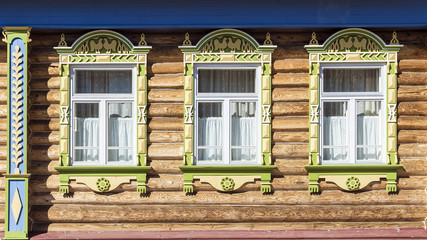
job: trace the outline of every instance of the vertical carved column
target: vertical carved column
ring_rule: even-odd
[[[5,174],[6,185],[5,210],[5,239],[24,239],[28,238],[28,182],[30,174],[27,174],[27,111],[28,107],[27,102],[28,63],[27,59],[29,36],[31,28],[27,27],[3,27],[4,40],[7,44],[8,84],[8,115],[7,168],[7,174]]]

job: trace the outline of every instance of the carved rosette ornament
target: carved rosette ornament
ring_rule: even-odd
[[[99,178],[96,183],[97,187],[100,192],[105,192],[109,190],[110,186],[110,181],[108,179],[104,178]]]
[[[224,191],[230,191],[234,189],[235,183],[233,179],[229,177],[225,177],[221,179],[221,186]]]
[[[359,189],[360,185],[360,181],[359,178],[352,176],[353,177],[349,177],[346,182],[346,185],[349,190],[352,191]]]

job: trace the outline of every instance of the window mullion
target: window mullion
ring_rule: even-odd
[[[223,114],[224,118],[223,119],[224,123],[223,134],[224,143],[223,148],[224,153],[223,158],[224,164],[230,164],[231,160],[229,159],[231,158],[230,154],[231,142],[230,140],[231,136],[230,132],[231,128],[230,107],[230,100],[226,98],[223,102]]]
[[[349,160],[350,163],[356,163],[357,153],[356,155],[357,145],[356,147],[357,141],[357,129],[356,102],[357,101],[353,98],[349,100],[348,119],[349,124],[347,128],[349,130],[349,134],[348,134],[350,139],[348,148],[349,154],[350,159]]]
[[[107,127],[108,127],[106,116],[107,115],[106,111],[107,103],[106,105],[106,100],[101,100],[99,103],[99,116],[100,128],[99,135],[100,139],[99,143],[100,161],[101,164],[106,165],[107,163],[107,149],[108,131]]]

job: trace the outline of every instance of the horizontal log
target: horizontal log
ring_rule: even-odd
[[[0,76],[0,89],[7,89],[7,81],[8,83],[7,78],[6,76]]]
[[[3,145],[4,146],[0,146],[0,160],[7,160],[7,147]]]
[[[180,192],[151,192],[149,197],[142,197],[138,194],[134,192],[121,192],[109,195],[105,195],[92,192],[75,192],[72,197],[66,197],[61,193],[57,192],[47,193],[35,193],[30,196],[30,202],[34,205],[49,205],[53,204],[57,205],[76,204],[99,205],[193,205],[208,205],[212,204],[217,205],[256,205],[260,206],[267,205],[356,205],[376,205],[380,208],[384,205],[423,205],[427,204],[424,190],[402,190],[396,195],[390,195],[380,189],[356,194],[352,194],[342,191],[325,191],[318,195],[313,195],[307,194],[307,191],[277,191],[271,195],[266,195],[255,191],[236,194],[223,194],[213,191],[208,191],[198,192],[196,197],[190,197]],[[168,206],[172,208],[175,206]]]
[[[401,176],[414,176],[419,175],[417,176],[427,175],[427,160],[425,157],[417,158],[406,158],[402,157],[399,159],[399,163],[403,165],[403,169],[400,169],[398,173],[400,177]]]
[[[43,63],[37,64],[33,63],[30,67],[31,78],[41,78],[56,77],[60,75],[59,63]]]
[[[154,144],[148,147],[148,158],[151,159],[182,159],[183,155],[183,144]]]
[[[274,143],[287,142],[293,142],[304,143],[309,141],[309,133],[306,131],[287,131],[285,132],[274,132],[273,135],[273,141]]]
[[[60,124],[59,123],[59,119],[53,119],[51,120],[30,120],[29,125],[30,128],[32,132],[44,132],[59,131],[59,128]],[[1,123],[0,125],[1,127]]]
[[[176,74],[167,74],[155,75],[151,77],[148,81],[148,87],[151,88],[183,88],[184,80],[183,82],[184,77],[183,73],[180,73]]]
[[[60,106],[58,105],[33,105],[30,107],[29,114],[29,118],[32,119],[44,119],[59,118],[60,114]]]
[[[183,133],[181,132],[151,132],[149,135],[149,142],[152,143],[183,143]]]
[[[427,117],[421,116],[400,116],[398,119],[398,129],[427,129]]]
[[[309,62],[308,58],[306,59],[294,59],[278,60],[274,61],[273,66],[274,71],[277,72],[297,72],[295,73],[303,72],[307,72],[308,74],[309,68]]]
[[[307,73],[278,73],[273,75],[272,80],[272,85],[275,87],[308,87],[309,83],[309,74]]]
[[[36,161],[34,160],[29,162],[29,167],[28,171],[34,176],[35,175],[45,175],[58,174],[58,173],[54,168],[54,167],[59,166],[59,161],[56,159],[49,161]]]
[[[305,44],[279,44],[275,50],[274,51],[272,55],[273,60],[280,59],[287,59],[300,58],[298,59],[307,58],[308,60],[309,55],[307,51],[305,50],[304,45]]]
[[[175,231],[206,230],[266,230],[270,231],[277,230],[297,230],[317,229],[331,230],[335,229],[339,230],[346,229],[398,229],[413,228],[422,229],[424,226],[423,222],[419,221],[409,221],[405,222],[401,221],[394,221],[382,222],[380,221],[374,222],[296,222],[269,222],[263,223],[259,222],[231,223],[181,223],[111,223],[32,223],[32,231],[37,232],[56,232],[79,231],[84,233],[87,231],[105,231],[106,228],[110,231]],[[205,237],[204,235],[199,237]]]
[[[423,59],[403,59],[399,61],[399,68],[401,72],[405,72],[407,71],[412,72],[410,71],[419,72],[427,71],[427,60]]]
[[[28,155],[28,159],[31,161],[45,161],[58,160],[59,158],[59,145],[33,145],[30,150]]]
[[[0,46],[0,62],[7,62],[7,47],[5,46]]]
[[[427,50],[424,43],[404,43],[404,45],[399,51],[398,55],[399,59],[421,59],[426,57],[427,55]]]
[[[0,131],[7,131],[7,119],[5,118],[0,118]]]
[[[41,133],[36,133],[32,134],[29,140],[29,143],[33,145],[46,145],[59,144],[59,140],[60,136],[59,132],[43,132]]]
[[[0,105],[0,118],[6,118],[7,116],[7,105]]]
[[[309,90],[306,88],[275,88],[272,93],[272,100],[275,102],[308,102],[309,98],[308,99]]]
[[[184,90],[150,90],[148,94],[148,101],[151,103],[157,103],[174,102],[178,102],[180,103],[184,101]]]
[[[160,174],[156,176],[149,176],[147,183],[148,190],[151,192],[162,191],[177,191],[182,192],[183,184],[182,174],[175,175],[167,174]],[[308,189],[309,180],[307,175],[283,175],[283,176],[272,178],[272,186],[274,191],[304,190]],[[31,191],[36,192],[47,192],[58,191],[60,183],[58,175],[42,176],[35,175],[31,177],[30,186]],[[423,190],[427,184],[427,176],[412,176],[410,177],[403,177],[398,179],[398,188],[401,190]],[[261,185],[259,179],[254,183],[247,183],[237,190],[237,192],[255,191],[259,191]],[[365,191],[376,190],[381,190],[385,192],[387,182],[384,180],[380,182],[374,182],[364,188]],[[91,192],[92,190],[83,184],[78,184],[73,181],[70,184],[70,192]],[[133,181],[129,184],[123,184],[111,192],[132,191],[136,191],[137,185],[136,181]],[[199,181],[195,181],[194,184],[195,191],[217,191],[210,184],[202,183]],[[318,184],[322,190],[342,190],[333,183],[322,181]],[[4,178],[0,178],[0,190],[4,190]]]
[[[3,62],[0,62],[0,76],[7,76],[7,63]]]
[[[56,50],[51,47],[42,47],[44,48],[38,47],[33,47],[29,53],[29,58],[32,63],[44,63],[59,62],[59,55]],[[52,46],[56,46],[56,43],[55,45]]]
[[[0,160],[0,173],[6,173],[7,171],[7,160]]]
[[[31,91],[30,95],[29,96],[29,100],[31,104],[59,104],[60,102],[60,92],[57,90],[52,90],[48,91]]]
[[[427,155],[427,144],[422,143],[419,143],[415,144],[400,144],[399,148],[398,149],[398,153],[400,157],[426,157]]]
[[[183,60],[183,55],[180,49],[175,46],[157,46],[151,50],[147,57],[149,62],[159,62],[163,61],[172,62],[178,62]],[[153,39],[154,43],[158,44],[157,40]]]
[[[182,159],[180,160],[155,160],[149,161],[148,165],[152,168],[149,173],[150,175],[167,174],[182,174],[182,171],[178,167],[183,165],[183,163]]]
[[[398,105],[398,113],[400,116],[405,115],[427,115],[427,102],[400,102]]]
[[[275,144],[272,149],[272,154],[274,158],[304,158],[308,156],[308,144]]]
[[[405,85],[427,85],[427,72],[402,72],[398,77],[398,83],[400,86]]]
[[[156,131],[154,130],[161,131],[183,131],[184,122],[183,118],[154,118],[149,121],[148,128],[151,131]]]
[[[423,101],[427,100],[427,89],[423,86],[421,87],[400,87],[398,90],[398,101]]]
[[[8,139],[7,135],[7,131],[0,131],[0,145],[6,145],[7,143],[7,137]]]
[[[184,66],[183,62],[160,62],[158,63],[148,64],[148,74],[167,74],[184,73]]]
[[[283,118],[273,118],[272,123],[272,129],[273,131],[277,131],[284,130],[282,131],[291,130],[308,130],[309,124],[308,117],[287,117]]]
[[[329,206],[217,206],[164,206],[109,206],[103,205],[99,206],[89,205],[54,205],[49,207],[37,206],[32,206],[32,210],[30,214],[31,219],[37,222],[73,222],[80,223],[103,222],[107,223],[126,222],[249,222],[278,221],[310,221],[314,218],[319,221],[420,221],[424,220],[427,206],[403,206],[399,205],[395,206],[391,205],[387,206],[336,206],[332,208]]]
[[[181,104],[151,104],[148,110],[148,116],[151,117],[183,117],[184,113],[184,106]]]
[[[7,90],[0,90],[0,104],[7,104]]]
[[[307,159],[275,159],[273,164],[277,167],[277,168],[272,171],[272,175],[275,177],[282,177],[286,175],[302,175],[307,177],[308,173],[304,167],[304,166],[308,164],[308,157],[307,155]]]
[[[60,88],[60,81],[59,77],[53,77],[49,78],[32,78],[29,84],[31,90],[55,90]]]
[[[307,103],[274,103],[272,109],[272,115],[275,116],[291,116],[308,115],[309,113],[309,104]]]
[[[427,143],[427,130],[400,130],[398,134],[398,142],[401,143]]]

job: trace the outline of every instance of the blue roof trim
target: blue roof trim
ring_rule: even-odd
[[[52,29],[59,28],[86,28],[143,28],[162,29],[171,28],[178,29],[201,28],[276,28],[285,29],[289,28],[352,27],[422,27],[427,26],[427,1],[421,0],[407,0],[403,1],[391,0],[329,0],[325,1],[319,0],[290,1],[282,0],[237,0],[232,1],[228,0],[203,1],[199,0],[160,0],[152,1],[130,0],[120,1],[114,0],[75,0],[71,1],[51,0],[28,1],[30,0],[15,1],[9,0],[9,3],[1,3],[0,14],[0,26],[27,26]]]

